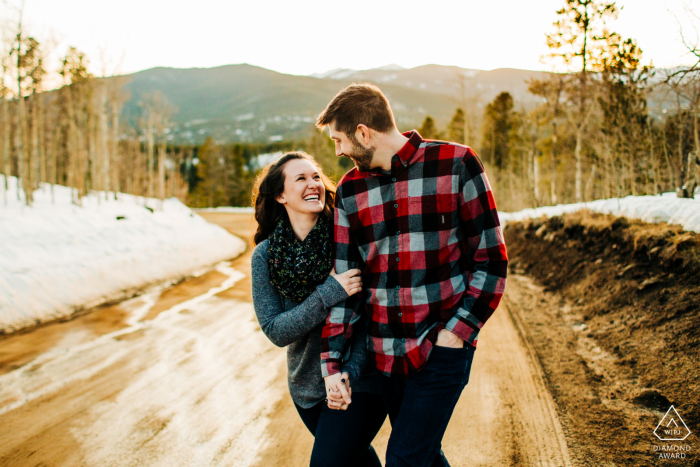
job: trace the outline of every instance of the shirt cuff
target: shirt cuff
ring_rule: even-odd
[[[341,373],[341,364],[340,360],[334,359],[328,359],[321,362],[322,375],[324,378],[331,375]]]
[[[462,339],[468,345],[475,347],[478,339],[479,330],[474,328],[467,324],[457,315],[455,315],[442,327],[446,329]],[[438,329],[440,329],[441,325],[438,325]]]

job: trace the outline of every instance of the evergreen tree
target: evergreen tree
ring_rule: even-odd
[[[448,126],[448,140],[460,144],[466,144],[465,139],[465,114],[462,108],[457,108],[453,116],[451,121]]]
[[[512,96],[507,92],[501,92],[493,101],[486,106],[484,113],[484,119],[481,152],[487,159],[492,164],[499,169],[503,169],[507,167],[510,156],[510,140],[512,132],[514,128],[515,117],[513,112],[514,104]]]
[[[434,120],[431,116],[426,116],[421,126],[418,131],[421,136],[425,139],[437,139],[438,133]]]

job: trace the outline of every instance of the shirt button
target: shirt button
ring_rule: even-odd
[[[397,256],[396,261],[399,262],[400,260],[399,256],[398,258]]]
[[[401,317],[402,317],[402,313],[398,313],[398,316]]]
[[[407,340],[404,338],[402,338],[401,341],[404,342]]]
[[[396,287],[397,291],[398,290],[401,288],[398,284]]]
[[[400,206],[398,204],[394,204],[394,208],[398,208]]]
[[[399,235],[402,233],[399,231],[397,231],[396,234]]]
[[[392,182],[396,182],[396,178],[392,178]]]

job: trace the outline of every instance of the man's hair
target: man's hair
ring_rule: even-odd
[[[353,84],[340,91],[331,101],[323,112],[319,115],[316,125],[320,130],[335,121],[335,129],[344,133],[353,140],[358,125],[363,124],[376,131],[384,133],[395,127],[394,117],[387,99],[378,87],[365,82],[364,84]]]

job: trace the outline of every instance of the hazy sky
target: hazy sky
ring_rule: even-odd
[[[25,0],[25,22],[29,32],[44,40],[51,38],[55,43],[53,61],[71,45],[85,51],[91,60],[94,72],[100,73],[102,56],[106,57],[107,72],[129,73],[158,66],[179,67],[208,67],[238,63],[249,63],[289,74],[308,74],[338,68],[366,69],[394,63],[407,67],[433,63],[488,70],[498,68],[547,69],[539,57],[546,52],[545,32],[549,31],[563,0],[434,0],[428,1],[398,0],[348,1],[337,0],[249,0],[245,1],[185,0]],[[621,0],[616,3],[624,8],[613,28],[625,36],[636,38],[644,53],[645,61],[653,60],[655,65],[666,67],[690,62],[681,43],[677,20],[670,10],[684,23],[683,0]],[[0,14],[4,20],[3,34],[10,32],[7,22],[16,16],[10,6],[20,4],[22,0],[0,0]],[[685,1],[700,14],[700,0]],[[691,27],[686,25],[685,30],[695,37]]]

